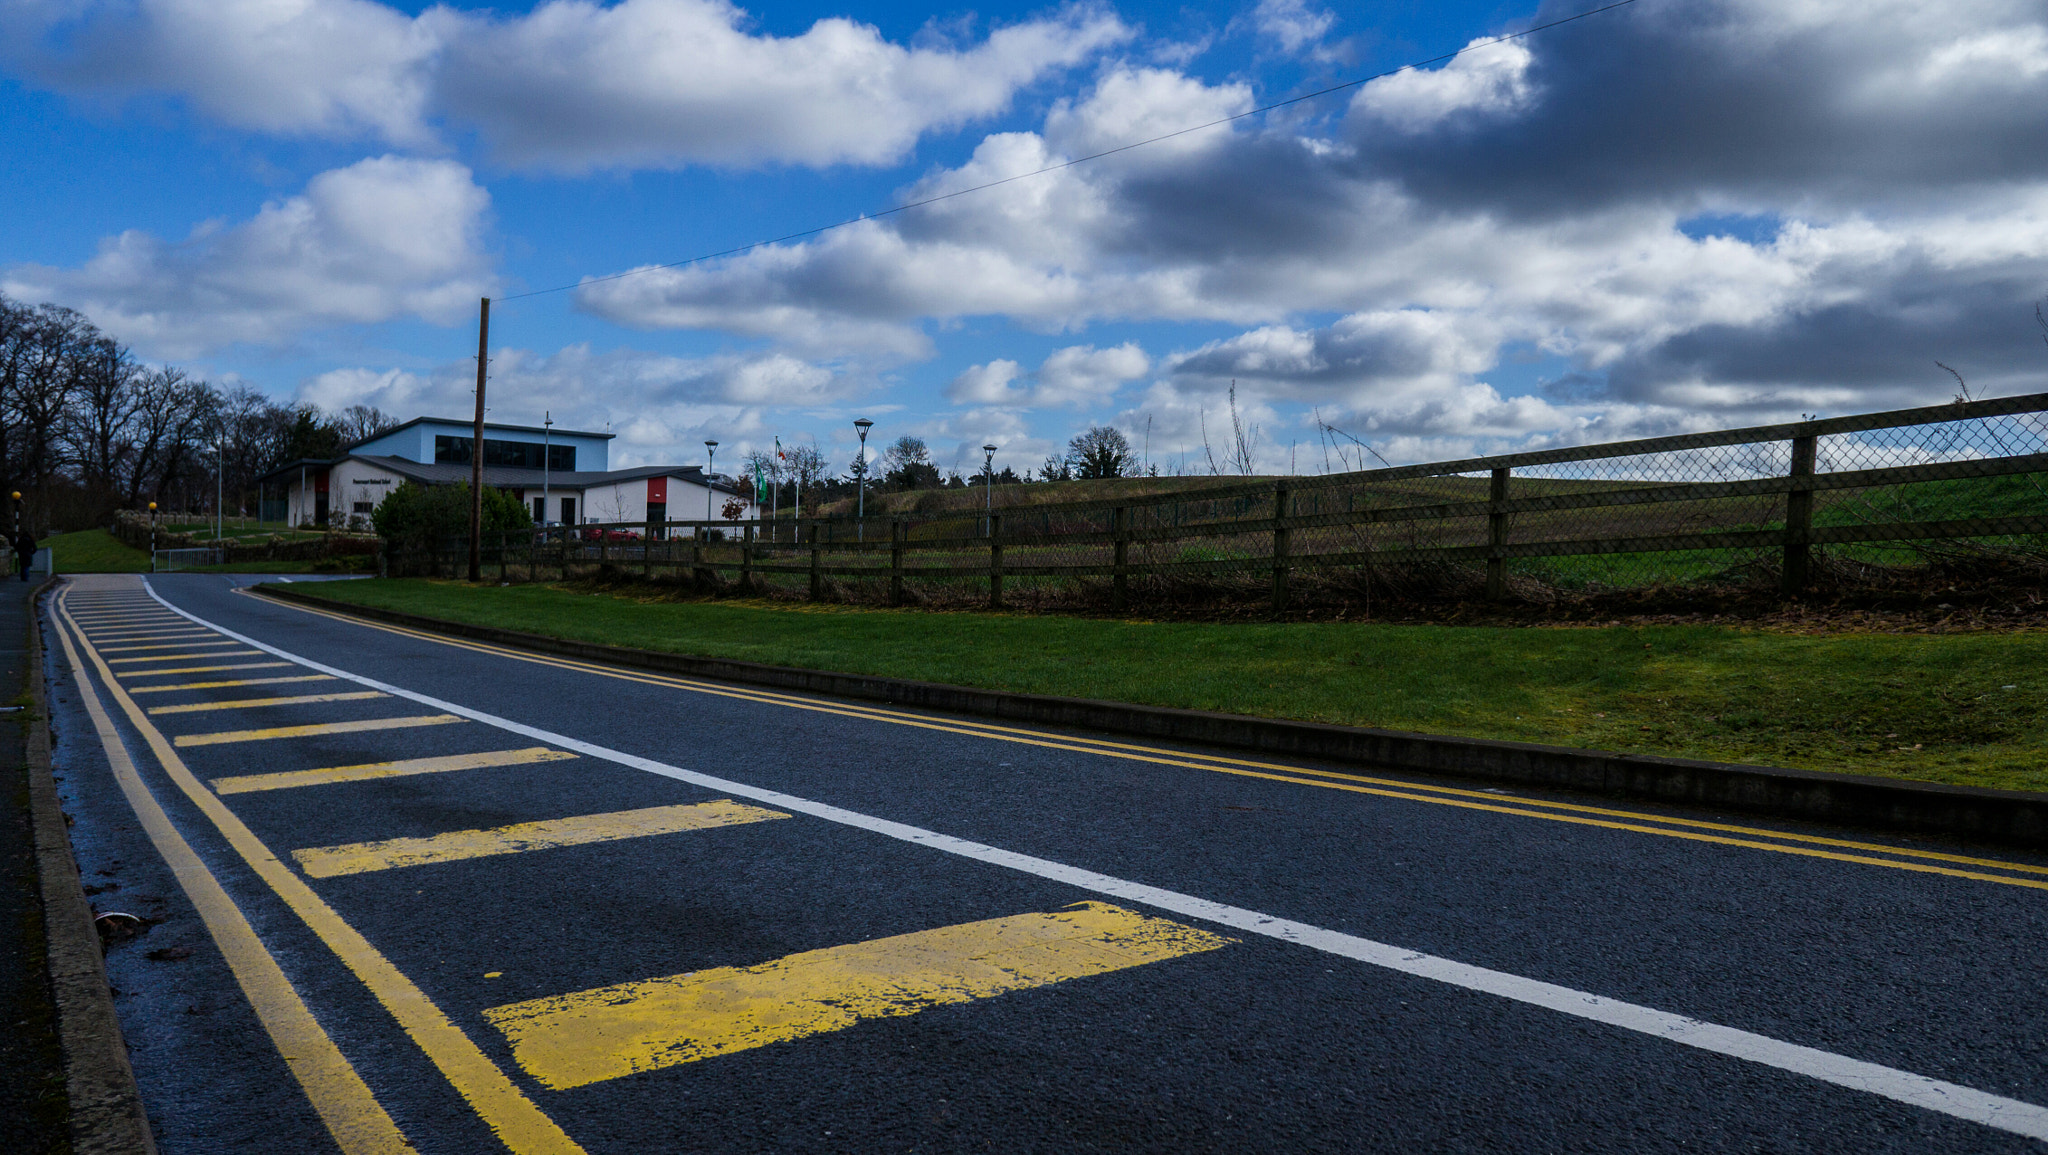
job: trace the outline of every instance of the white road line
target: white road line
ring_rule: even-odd
[[[144,588],[167,609],[239,641],[295,663],[507,731],[618,764],[941,851],[1366,963],[1786,1071],[2038,1140],[2048,1140],[2048,1107],[1757,1034],[1504,972],[1479,967],[958,838],[818,802],[669,765],[513,721],[301,657],[198,617],[164,600],[145,579]]]

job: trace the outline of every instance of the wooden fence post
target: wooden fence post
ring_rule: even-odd
[[[903,574],[902,574],[907,523],[902,519],[892,519],[890,523],[891,531],[890,567],[891,571],[890,586],[890,605],[895,606],[903,605],[904,598]]]
[[[642,538],[643,568],[643,577],[651,580],[654,573],[654,555],[656,523],[650,516],[645,525]]]
[[[1112,529],[1114,541],[1113,607],[1120,612],[1126,608],[1128,596],[1128,576],[1127,571],[1128,557],[1129,519],[1127,507],[1116,507],[1113,511]]]
[[[992,513],[989,517],[989,606],[993,609],[1000,609],[1003,605],[1003,550],[1001,534],[1002,515]]]
[[[1810,435],[1793,438],[1790,477],[1793,488],[1787,494],[1785,541],[1782,568],[1782,587],[1785,594],[1796,594],[1809,585],[1811,566],[1810,533],[1812,524],[1813,492],[1810,486],[1816,468],[1817,438]]]
[[[754,548],[756,537],[756,526],[752,523],[744,527],[741,549],[741,571],[740,584],[742,591],[751,593],[754,587],[753,574]]]
[[[1272,579],[1272,609],[1275,614],[1283,613],[1287,605],[1289,564],[1287,560],[1290,554],[1291,534],[1284,521],[1291,513],[1290,487],[1286,479],[1275,482],[1273,512],[1275,523],[1273,534]]]
[[[809,539],[809,599],[814,602],[822,600],[821,543],[817,527],[814,522]]]
[[[1485,596],[1488,601],[1500,601],[1506,598],[1505,548],[1508,535],[1508,516],[1502,507],[1507,500],[1510,471],[1507,467],[1492,469],[1489,495],[1488,532],[1489,553],[1486,563]]]
[[[693,584],[703,583],[702,563],[706,544],[706,528],[702,525],[692,526],[692,535],[690,553],[691,580]]]

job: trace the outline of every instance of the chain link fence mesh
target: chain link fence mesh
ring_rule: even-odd
[[[1648,591],[1773,591],[2048,575],[2048,394],[1878,414],[1350,473],[1249,480],[1121,499],[985,508],[974,490],[928,491],[894,513],[826,520],[572,527],[486,544],[485,570],[504,581],[642,577],[778,597],[879,604],[1095,609],[1271,603],[1275,608],[1489,600],[1535,604]],[[466,565],[465,542],[394,556],[394,572],[458,574]]]

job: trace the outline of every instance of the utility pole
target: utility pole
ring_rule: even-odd
[[[473,583],[481,580],[481,549],[482,479],[489,312],[490,298],[483,297],[480,306],[479,339],[475,393],[476,397],[472,449],[472,504],[469,529],[468,580]]]
[[[544,530],[547,523],[547,510],[549,505],[551,470],[551,411],[544,411],[544,451],[543,474],[543,503],[539,523]]]

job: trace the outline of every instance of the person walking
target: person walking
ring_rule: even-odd
[[[30,530],[25,527],[18,530],[11,544],[15,553],[21,581],[26,582],[30,580],[30,570],[38,543]]]

